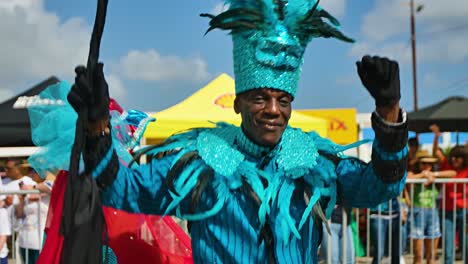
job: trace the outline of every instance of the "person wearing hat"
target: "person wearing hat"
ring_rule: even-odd
[[[335,38],[349,42],[353,41],[338,30],[338,21],[318,5],[318,1],[230,0],[228,10],[218,15],[202,14],[210,19],[210,30],[216,28],[230,30],[234,46],[234,67],[236,95],[233,108],[242,118],[241,126],[217,124],[215,128],[198,128],[172,136],[161,145],[150,147],[139,153],[151,154],[149,162],[133,169],[121,165],[113,148],[107,108],[109,103],[108,88],[103,72],[103,65],[99,63],[91,83],[87,81],[87,68],[76,67],[75,83],[67,99],[77,112],[86,108],[88,127],[84,151],[85,175],[94,176],[103,204],[131,212],[173,215],[189,220],[194,263],[317,263],[317,250],[322,237],[322,222],[326,222],[337,203],[346,207],[372,207],[399,195],[404,185],[406,176],[407,134],[406,113],[399,108],[400,88],[398,63],[387,58],[366,56],[357,62],[357,70],[363,84],[375,100],[376,110],[372,115],[372,123],[376,136],[373,146],[372,161],[368,163],[342,154],[346,147],[337,145],[313,132],[309,133],[288,126],[303,61],[303,56],[308,42],[317,37]],[[71,247],[66,255],[77,262],[87,256],[88,250],[74,251]]]
[[[413,241],[414,264],[422,263],[425,257],[427,263],[436,263],[436,251],[438,247],[438,241],[441,236],[439,216],[436,204],[436,199],[439,193],[436,187],[433,183],[436,177],[452,177],[456,175],[456,172],[452,170],[438,171],[433,171],[434,165],[438,163],[438,158],[431,155],[425,150],[421,150],[416,153],[417,162],[413,171],[408,172],[408,178],[416,179],[425,178],[428,180],[423,184],[411,184],[412,194],[411,223],[409,236]]]
[[[468,260],[468,243],[466,243],[466,232],[465,228],[467,224],[466,210],[468,209],[468,200],[465,193],[468,193],[468,184],[460,183],[446,183],[444,195],[440,208],[445,212],[444,224],[443,229],[445,246],[444,251],[444,263],[453,263],[455,258],[455,238],[458,233],[460,243],[459,248],[460,253],[464,251],[466,256],[456,255]],[[453,177],[459,179],[464,179],[468,178],[468,145],[456,145],[450,150],[448,158],[443,152],[439,146],[439,140],[441,133],[439,126],[434,124],[429,127],[434,134],[433,149],[433,155],[439,159],[439,165],[442,170],[455,170],[457,174]]]

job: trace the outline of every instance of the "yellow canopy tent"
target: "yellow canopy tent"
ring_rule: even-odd
[[[241,121],[240,115],[236,114],[233,109],[233,103],[235,96],[235,87],[233,78],[226,74],[221,74],[207,85],[183,101],[169,108],[154,114],[153,115],[157,120],[149,125],[144,135],[147,144],[154,144],[159,143],[175,133],[193,128],[202,127],[214,127],[216,122],[224,122],[239,125]],[[309,116],[293,111],[289,124],[293,127],[301,128],[305,132],[314,130],[323,137],[327,136],[328,121],[324,119]]]

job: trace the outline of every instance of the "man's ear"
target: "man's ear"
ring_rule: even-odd
[[[240,112],[240,105],[239,98],[240,97],[236,96],[234,102],[234,110],[236,114],[239,114]]]

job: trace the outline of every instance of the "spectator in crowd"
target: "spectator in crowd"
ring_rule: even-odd
[[[21,219],[21,225],[19,231],[18,237],[21,256],[24,264],[32,264],[36,263],[43,240],[43,232],[47,216],[49,197],[44,194],[29,194],[27,195],[21,195],[18,203],[15,207],[15,214],[18,219]],[[20,187],[21,190],[32,190],[37,189],[38,185],[45,187],[44,181],[35,171],[31,170],[29,174],[34,183],[28,184],[21,182]]]
[[[445,185],[445,196],[441,207],[445,212],[443,230],[445,247],[444,258],[445,263],[451,264],[454,263],[455,243],[456,234],[458,234],[460,252],[464,248],[465,255],[464,257],[465,261],[468,261],[468,244],[466,240],[466,230],[464,229],[466,226],[468,217],[464,216],[464,212],[468,207],[468,184],[458,183],[449,183]],[[447,159],[438,145],[438,139],[440,136],[440,130],[437,125],[433,125],[431,128],[435,135],[433,147],[434,155],[441,161],[440,166],[441,170],[456,170],[456,179],[468,178],[468,148],[462,145],[458,145],[452,148]]]
[[[350,226],[351,218],[350,220],[351,212],[351,208],[345,208],[340,205],[336,205],[334,209],[331,217],[331,221],[330,228],[331,237],[332,238],[328,239],[326,226],[324,224],[323,229],[323,236],[320,254],[322,259],[327,260],[328,254],[328,248],[331,248],[331,264],[335,264],[342,263],[344,253],[346,256],[346,263],[350,264],[355,263],[354,256],[355,256],[354,251],[353,238],[352,231]],[[343,229],[343,218],[345,213],[347,217],[347,223],[345,229],[346,235],[344,234]],[[346,239],[346,249],[343,249],[343,239]]]
[[[424,254],[428,264],[436,263],[436,250],[438,247],[439,238],[441,237],[439,216],[436,207],[436,199],[438,195],[438,191],[433,183],[436,177],[452,177],[456,175],[456,172],[452,170],[444,171],[433,171],[433,166],[438,163],[438,159],[434,157],[424,150],[420,150],[416,155],[418,161],[413,171],[408,172],[408,178],[418,179],[419,178],[426,178],[427,182],[423,184],[414,184],[412,190],[413,205],[412,210],[412,222],[409,236],[413,241],[414,264],[418,264],[422,263]]]
[[[9,252],[7,244],[7,239],[11,234],[11,229],[10,220],[6,208],[0,207],[0,264],[7,264],[8,262],[8,254]],[[1,204],[2,202],[2,206],[4,205],[4,201],[0,201]]]
[[[383,258],[385,250],[389,248],[388,254],[392,264],[399,264],[402,255],[402,251],[400,248],[400,235],[405,227],[401,219],[400,208],[400,203],[397,198],[393,198],[392,200],[382,203],[376,207],[370,209],[370,241],[374,248],[374,251],[372,264],[379,264]]]
[[[0,195],[0,264],[7,264],[8,262],[8,254],[9,252],[7,244],[7,239],[11,234],[11,229],[10,220],[6,207],[7,207],[6,196],[4,195]],[[3,191],[3,185],[1,180],[0,183],[0,192]]]
[[[30,184],[34,184],[31,178],[23,174],[25,174],[23,170],[24,168],[23,163],[20,159],[10,158],[6,162],[5,167],[5,171],[6,177],[2,180],[3,184],[3,190],[12,192],[19,191],[21,182]],[[14,217],[14,207],[20,202],[17,195],[7,195],[5,201],[5,207],[7,211],[7,216],[10,221],[10,233],[17,231],[20,225],[20,221]]]
[[[3,179],[6,178],[6,174],[5,169],[4,167],[0,166],[0,184],[4,183],[3,182]]]
[[[420,145],[419,147],[419,142],[417,137],[412,137],[408,139],[408,171],[412,171],[415,166],[417,162],[416,153],[418,152]]]
[[[12,191],[12,192],[20,190],[20,183],[26,183],[32,185],[34,184],[34,181],[29,177],[24,174],[21,168],[25,168],[23,163],[20,159],[9,158],[6,163],[5,169],[6,175],[5,179],[3,181],[3,189],[7,191]],[[16,205],[19,201],[17,195],[7,195],[6,201],[9,214],[12,216],[13,214],[13,207],[10,205]]]

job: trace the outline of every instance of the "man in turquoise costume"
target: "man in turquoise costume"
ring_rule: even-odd
[[[230,30],[234,45],[234,67],[236,87],[235,111],[242,116],[241,127],[220,123],[214,128],[198,128],[172,136],[161,145],[153,146],[142,151],[152,157],[147,163],[132,169],[120,164],[109,133],[108,90],[101,64],[96,69],[93,82],[87,81],[87,69],[77,66],[75,83],[68,97],[76,111],[86,107],[88,128],[83,158],[87,168],[85,172],[95,179],[100,190],[103,204],[135,213],[176,215],[189,221],[194,262],[199,263],[317,263],[317,249],[321,240],[322,222],[329,218],[336,203],[348,207],[373,207],[400,194],[406,179],[407,133],[406,113],[399,108],[400,88],[398,63],[386,58],[365,56],[356,65],[363,84],[375,100],[376,109],[371,118],[376,137],[373,146],[372,160],[369,164],[341,153],[347,148],[339,146],[313,132],[309,133],[288,126],[292,102],[295,96],[306,46],[314,37],[330,37],[353,42],[338,30],[338,21],[314,1],[296,0],[231,0],[229,9],[217,16],[206,14],[201,15],[210,18],[210,30],[216,28]]]

